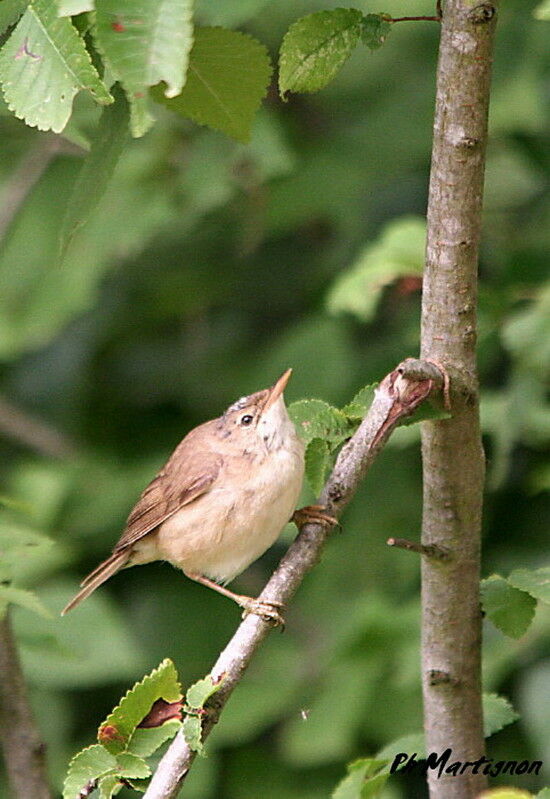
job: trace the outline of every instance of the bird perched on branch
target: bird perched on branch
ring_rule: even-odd
[[[63,610],[63,615],[77,605],[120,569],[162,559],[181,569],[186,576],[209,587],[234,600],[248,612],[256,613],[276,623],[283,623],[276,603],[269,603],[231,592],[224,586],[272,546],[286,523],[292,519],[300,526],[307,521],[334,522],[319,506],[310,506],[294,513],[304,474],[304,447],[287,413],[283,393],[292,372],[289,368],[271,387],[240,399],[230,406],[222,416],[207,422],[190,431],[180,443],[166,464],[143,492],[129,516],[124,530],[111,555],[84,579],[79,592]]]

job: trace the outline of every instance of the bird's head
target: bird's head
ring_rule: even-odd
[[[241,398],[231,405],[219,420],[219,432],[222,437],[237,440],[243,444],[243,449],[248,449],[261,447],[262,451],[276,449],[284,445],[289,436],[295,436],[295,429],[288,415],[284,400],[283,393],[292,373],[292,369],[287,369],[271,387]]]

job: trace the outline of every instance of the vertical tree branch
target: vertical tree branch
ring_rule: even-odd
[[[45,747],[39,735],[29,703],[7,611],[5,615],[0,621],[0,735],[10,789],[14,799],[51,799],[46,771],[45,754]]]
[[[437,92],[428,212],[428,236],[422,312],[422,356],[443,364],[450,374],[453,419],[423,424],[422,448],[424,477],[423,544],[450,552],[451,557],[445,562],[424,558],[422,564],[422,592],[423,614],[422,653],[424,706],[427,752],[442,752],[451,746],[453,760],[474,761],[482,756],[484,749],[480,676],[481,620],[479,601],[480,540],[484,463],[479,422],[476,345],[477,263],[480,230],[493,36],[496,18],[496,2],[477,2],[470,0],[447,0],[444,8],[437,79]],[[472,799],[484,786],[484,775],[467,774],[438,779],[436,770],[428,776],[431,799]]]

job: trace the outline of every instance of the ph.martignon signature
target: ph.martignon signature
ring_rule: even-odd
[[[448,748],[441,753],[432,752],[425,758],[417,759],[418,754],[400,753],[396,754],[390,768],[390,773],[409,773],[416,772],[427,774],[428,770],[437,772],[438,779],[444,776],[457,776],[467,774],[482,774],[492,777],[496,777],[502,774],[518,775],[531,774],[538,774],[543,765],[542,761],[512,760],[497,760],[489,759],[483,756],[476,760],[470,761],[452,760],[452,749]]]

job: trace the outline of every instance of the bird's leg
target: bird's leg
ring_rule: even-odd
[[[330,528],[339,525],[338,520],[330,515],[326,512],[326,507],[322,505],[308,505],[295,511],[291,519],[300,530],[306,524],[311,523],[315,523],[324,525]]]
[[[224,596],[235,601],[238,605],[244,609],[243,618],[247,615],[251,613],[258,615],[275,626],[281,625],[284,628],[284,619],[280,611],[284,608],[284,604],[276,601],[263,601],[255,598],[237,594],[214,581],[204,576],[197,573],[185,572],[186,576],[194,581],[211,588]]]

